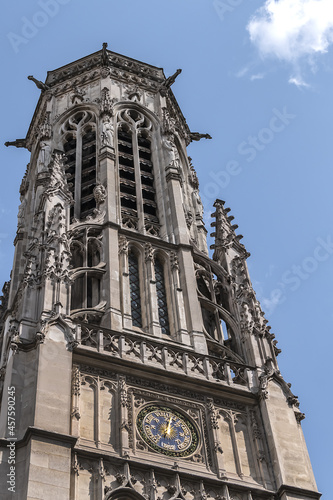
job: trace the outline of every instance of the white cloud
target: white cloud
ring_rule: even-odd
[[[249,69],[249,67],[245,66],[245,67],[238,71],[235,76],[238,78],[240,78],[244,76],[248,73]]]
[[[264,78],[264,74],[260,73],[256,74],[251,75],[250,80],[252,81],[260,79],[263,79]]]
[[[303,87],[308,88],[311,86],[305,82],[300,76],[294,76],[289,78],[289,83],[293,84],[300,88]]]
[[[261,56],[274,56],[283,61],[289,62],[296,66],[299,60],[306,58],[310,63],[314,55],[322,54],[328,51],[329,47],[333,42],[333,0],[266,0],[263,6],[253,16],[247,26],[251,41],[259,49]]]
[[[272,292],[271,297],[265,297],[260,300],[262,301],[260,301],[264,311],[268,314],[272,314],[273,312],[279,304],[283,302],[284,296],[283,298],[282,293],[279,289],[278,292],[280,292],[275,294],[273,293]]]

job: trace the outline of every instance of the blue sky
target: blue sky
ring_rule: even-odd
[[[25,137],[40,92],[28,79],[28,74],[44,81],[47,72],[100,49],[105,40],[111,50],[163,68],[167,76],[182,68],[173,90],[192,131],[211,134],[214,140],[191,144],[188,151],[197,170],[208,223],[212,204],[217,197],[226,201],[244,237],[242,241],[251,253],[248,263],[254,287],[282,351],[279,357],[281,372],[301,401],[301,409],[307,417],[302,424],[319,488],[326,496],[330,490],[332,435],[330,419],[333,407],[328,386],[331,370],[333,308],[332,304],[333,234],[333,147],[333,5],[331,0],[173,0],[165,2],[153,0],[97,0],[93,3],[85,0],[18,0],[3,5],[1,21],[2,72],[1,85],[1,143]],[[0,188],[0,282],[8,281],[12,260],[20,182],[29,159],[28,153],[21,149],[0,147],[2,182]]]

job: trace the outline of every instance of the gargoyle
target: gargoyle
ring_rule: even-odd
[[[212,137],[208,134],[201,134],[197,132],[190,132],[190,141],[199,141],[204,138],[207,139],[212,139]]]
[[[27,77],[27,78],[35,83],[38,89],[40,89],[42,92],[48,90],[49,88],[49,86],[48,86],[42,82],[36,79],[31,75]]]
[[[175,81],[177,77],[182,71],[181,69],[177,69],[177,71],[171,76],[166,79],[161,86],[160,85],[159,91],[163,97],[165,96],[168,90],[173,84]]]
[[[26,139],[17,139],[14,141],[10,142],[6,142],[3,144],[7,147],[10,146],[14,146],[18,148],[27,148]]]

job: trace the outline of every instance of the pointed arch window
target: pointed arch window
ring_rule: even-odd
[[[158,313],[159,321],[162,333],[169,335],[170,333],[167,298],[165,278],[164,270],[164,266],[159,257],[155,257],[155,276],[157,296]]]
[[[103,267],[106,265],[101,261],[101,236],[99,231],[89,228],[84,228],[71,243],[71,260],[72,276],[73,282],[71,290],[71,309],[72,313],[77,310],[94,308],[101,303],[101,281],[104,271]]]
[[[73,196],[74,204],[71,208],[71,220],[76,219],[78,220],[83,219],[90,215],[96,207],[93,190],[96,185],[96,118],[90,111],[82,111],[76,113],[67,120],[62,127],[63,143],[66,159],[65,163],[69,186]]]
[[[139,261],[137,255],[131,251],[129,254],[129,273],[130,291],[131,307],[132,325],[137,327],[142,328],[142,316],[141,303],[140,280]]]
[[[118,156],[120,191],[121,211],[122,224],[128,228],[135,229],[156,236],[159,234],[160,227],[157,208],[154,173],[152,154],[152,139],[151,135],[153,127],[152,123],[145,115],[138,111],[133,109],[127,109],[121,111],[118,116]]]

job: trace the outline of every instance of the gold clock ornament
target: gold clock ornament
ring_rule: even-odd
[[[174,457],[187,457],[194,453],[198,447],[199,441],[199,435],[194,423],[186,416],[174,409],[164,406],[150,404],[146,406],[138,413],[137,420],[137,427],[140,434],[143,439],[151,448],[160,453]]]

